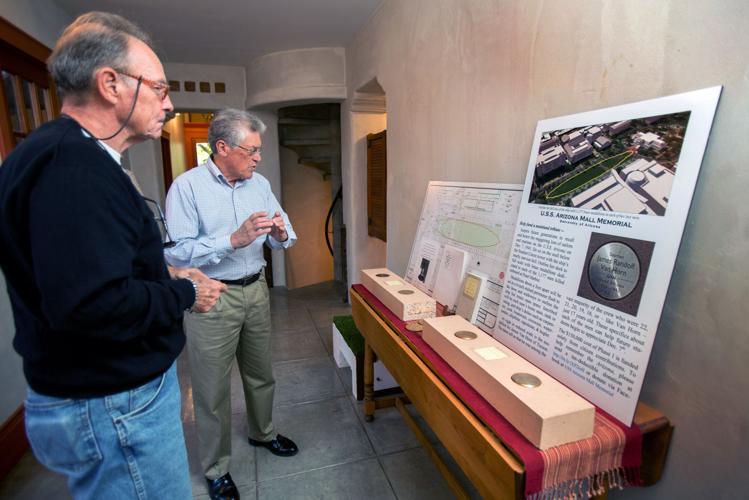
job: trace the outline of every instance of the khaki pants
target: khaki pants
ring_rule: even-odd
[[[270,333],[271,328],[268,287],[262,274],[260,279],[250,286],[229,285],[212,310],[206,313],[186,313],[184,322],[187,339],[197,434],[203,470],[207,478],[214,479],[228,473],[231,454],[231,414],[230,375],[233,358],[237,359],[244,391],[249,437],[261,441],[271,440],[274,436],[272,412],[275,381],[272,374]]]

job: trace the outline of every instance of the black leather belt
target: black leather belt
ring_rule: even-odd
[[[250,285],[257,281],[261,277],[261,272],[234,280],[218,280],[223,283],[229,285],[239,285],[243,287]]]

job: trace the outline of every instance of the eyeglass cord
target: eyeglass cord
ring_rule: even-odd
[[[158,212],[159,220],[163,225],[166,238],[170,241],[166,241],[162,244],[164,248],[170,248],[176,246],[176,241],[173,240],[169,232],[165,216],[163,211],[160,205],[157,201],[147,197],[141,194],[141,197],[147,202],[154,204]]]
[[[139,95],[139,91],[142,82],[140,77],[137,82],[136,89],[132,104],[128,116],[116,132],[111,135],[107,137],[101,138],[95,136],[88,130],[82,126],[80,127],[94,139],[101,141],[105,141],[113,138],[119,134],[125,127],[129,122],[134,112],[137,101]],[[72,117],[62,112],[61,116],[73,119]]]

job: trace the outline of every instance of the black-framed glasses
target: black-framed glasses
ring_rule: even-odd
[[[248,153],[250,156],[254,156],[255,154],[262,155],[262,147],[255,147],[247,148],[240,145],[235,145],[235,147],[237,147]]]
[[[121,71],[117,70],[117,73],[135,79],[140,82],[146,85],[155,91],[162,101],[165,100],[168,95],[169,91],[169,85],[163,82],[148,79],[142,76],[137,76]]]
[[[176,242],[172,238],[168,230],[165,216],[158,202],[145,196],[141,195],[144,201],[154,206],[156,210],[156,213],[154,213],[154,220],[159,223],[160,223],[163,228],[164,237],[163,248],[171,248],[176,246]],[[153,211],[153,207],[151,210]]]

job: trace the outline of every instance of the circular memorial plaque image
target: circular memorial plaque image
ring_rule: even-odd
[[[511,380],[517,384],[523,387],[530,388],[535,388],[541,385],[541,380],[537,377],[531,374],[522,372],[518,372],[511,376]]]
[[[389,277],[390,275],[391,274],[383,273],[379,273],[375,275],[378,277]]]
[[[468,331],[463,331],[458,331],[453,334],[458,338],[465,340],[473,340],[477,338],[477,336],[474,332]]]
[[[405,328],[410,331],[418,333],[423,331],[423,324],[418,320],[414,321],[411,321],[406,323]]]
[[[404,290],[399,290],[398,293],[401,294],[406,295],[410,295],[414,293],[414,291],[409,289],[402,289]]]
[[[588,276],[591,287],[601,297],[608,300],[619,300],[629,296],[638,284],[640,277],[640,261],[637,255],[631,247],[621,242],[609,242],[598,248],[591,257],[588,269]]]

